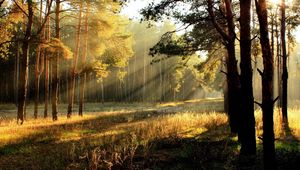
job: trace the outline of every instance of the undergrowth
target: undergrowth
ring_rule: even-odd
[[[159,104],[150,108],[148,103],[144,108],[140,105],[135,109],[133,104],[127,111],[124,104],[120,110],[86,113],[84,117],[74,116],[70,120],[61,115],[58,121],[53,123],[51,119],[29,119],[21,126],[16,124],[14,119],[0,121],[0,169],[100,169],[215,169],[236,169],[238,165],[239,144],[235,135],[230,134],[226,114],[218,112],[207,112],[208,105],[203,111],[197,103],[185,103]],[[279,161],[279,168],[299,169],[300,149],[299,143],[300,135],[300,126],[298,122],[300,115],[299,109],[289,109],[289,116],[290,132],[284,131],[280,124],[280,115],[275,110],[275,126],[277,157]],[[251,166],[252,170],[262,168],[262,150],[261,141],[257,137],[258,153],[256,164]],[[261,110],[256,112],[256,122],[257,136],[262,136]],[[189,111],[181,111],[185,108],[189,108]],[[205,106],[210,104],[205,102]]]

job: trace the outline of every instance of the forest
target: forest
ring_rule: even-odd
[[[23,169],[68,170],[86,169],[93,170],[103,169],[112,170],[162,170],[227,169],[263,169],[267,170],[284,169],[300,169],[300,93],[299,89],[300,76],[300,0],[0,0],[0,169],[7,170]]]

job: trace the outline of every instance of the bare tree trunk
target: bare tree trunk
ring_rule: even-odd
[[[162,61],[160,61],[159,70],[160,80],[160,84],[159,82],[160,86],[159,85],[160,90],[159,99],[160,103],[162,103],[163,91],[163,87],[162,72]]]
[[[47,118],[48,116],[48,107],[49,91],[49,56],[47,55],[46,54],[44,62],[45,64],[45,76],[44,91],[45,95],[44,93],[44,100],[45,104],[44,109],[44,118]]]
[[[146,42],[144,41],[143,47],[144,45],[143,52],[144,50],[143,61],[143,97],[142,101],[145,102],[146,100],[146,60],[147,56],[146,52],[147,54],[146,46]]]
[[[77,31],[76,38],[76,44],[73,61],[73,64],[70,71],[69,80],[69,89],[68,104],[67,117],[70,118],[72,114],[73,105],[74,101],[75,83],[76,70],[79,53],[80,40],[81,28],[82,10],[82,0],[80,0],[80,7],[79,11]]]
[[[240,0],[240,52],[241,60],[240,64],[241,74],[240,78],[241,82],[241,93],[243,94],[242,101],[243,111],[240,116],[240,121],[241,123],[239,129],[239,135],[241,138],[241,155],[251,156],[252,155],[256,155],[256,143],[255,124],[254,109],[253,84],[252,80],[253,76],[252,70],[251,49],[251,30],[250,26],[251,14],[251,0]]]
[[[55,55],[51,63],[52,65],[52,74],[53,78],[52,83],[52,89],[51,93],[52,93],[51,97],[52,105],[52,117],[53,121],[55,121],[59,118],[57,117],[58,111],[57,112],[58,95],[58,85],[59,81],[58,74],[58,69],[60,54],[61,53],[57,52],[56,57]],[[55,19],[55,28],[56,34],[55,38],[60,39],[60,0],[56,0]]]
[[[25,105],[27,89],[28,81],[28,73],[29,55],[30,41],[31,35],[31,31],[33,23],[33,4],[32,0],[27,0],[28,13],[27,18],[28,20],[26,26],[25,35],[22,43],[22,53],[21,57],[20,72],[20,78],[18,84],[18,108],[17,119],[18,123],[20,120],[20,124],[23,124],[24,120]]]
[[[281,37],[282,55],[282,122],[284,127],[288,127],[288,120],[287,105],[288,81],[287,60],[286,41],[285,34],[286,36],[286,28],[285,23],[286,25],[285,7],[285,0],[281,0]]]
[[[16,78],[15,76],[15,90],[14,88],[15,94],[15,103],[17,107],[18,105],[18,91],[19,77],[20,67],[19,69],[20,63],[20,44],[21,43],[17,42],[17,54],[16,59],[15,74]]]
[[[263,119],[263,137],[264,169],[275,169],[276,167],[274,136],[273,108],[274,104],[273,95],[273,79],[274,67],[273,69],[274,60],[271,51],[268,30],[268,18],[267,5],[265,0],[255,0],[256,8],[259,21],[260,29],[260,41],[262,50],[263,60],[263,64],[264,68],[263,72],[259,71],[262,77],[262,95],[263,97],[261,107],[262,105]]]
[[[48,107],[49,91],[49,54],[45,54],[44,59],[44,66],[45,76],[44,93],[44,100],[45,104],[44,109],[44,118],[47,118],[48,116]],[[46,41],[49,42],[50,42],[51,34],[50,22],[50,18],[48,15],[47,20],[47,26],[46,36]],[[49,0],[47,2],[47,6],[51,4],[50,3]]]
[[[36,51],[36,55],[35,72],[35,85],[34,89],[35,93],[34,112],[34,118],[37,119],[38,115],[39,95],[39,91],[40,79],[40,74],[41,70],[40,67],[41,57],[42,59],[41,53],[42,53],[40,45],[38,45]],[[42,22],[42,17],[43,5],[44,4],[40,3],[40,19],[39,17],[40,27]],[[43,37],[44,35],[42,34],[39,39],[41,40],[39,41],[43,41],[44,37]]]
[[[82,116],[83,114],[83,107],[85,95],[85,89],[86,79],[86,75],[85,68],[87,55],[88,45],[88,22],[89,4],[87,0],[86,5],[85,23],[84,38],[84,43],[83,52],[81,60],[81,64],[82,72],[80,75],[80,93],[79,110],[79,115]]]
[[[227,26],[227,30],[225,31],[218,23],[215,16],[214,11],[213,4],[212,0],[207,0],[208,4],[208,11],[212,21],[216,29],[222,37],[226,44],[227,56],[226,60],[227,70],[227,76],[228,98],[228,110],[229,120],[231,131],[231,132],[236,133],[238,132],[238,119],[240,108],[240,101],[239,103],[240,97],[239,98],[240,93],[240,83],[237,65],[237,61],[235,55],[235,27],[233,19],[232,5],[230,0],[225,0],[225,11]]]
[[[39,96],[39,87],[40,77],[39,70],[40,54],[41,52],[40,47],[37,47],[36,54],[35,72],[35,85],[34,89],[35,93],[34,110],[34,118],[37,119],[38,117],[38,112]]]
[[[275,33],[276,39],[276,44],[277,50],[276,48],[277,65],[277,83],[278,99],[278,109],[279,107],[278,111],[280,112],[281,111],[280,109],[282,106],[282,82],[281,84],[282,78],[281,76],[282,72],[282,65],[281,56],[282,58],[281,53],[281,47],[278,26],[278,19],[276,15]]]
[[[103,79],[101,79],[101,101],[103,105],[104,103],[104,90]]]

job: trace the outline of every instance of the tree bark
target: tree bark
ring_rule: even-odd
[[[40,65],[42,56],[41,56],[42,51],[39,43],[36,50],[36,54],[35,73],[35,79],[34,90],[35,94],[34,109],[34,118],[37,119],[38,117],[38,111],[39,99],[39,95],[40,77],[40,71],[41,73]],[[39,19],[40,25],[41,27],[42,19],[42,15],[43,5],[44,4],[40,3],[40,14]],[[40,41],[43,41],[44,37],[43,37],[44,35],[43,34],[39,36]]]
[[[45,76],[44,91],[44,104],[45,102],[44,111],[44,118],[47,118],[48,116],[48,107],[49,91],[49,58],[48,53],[46,56],[45,54],[45,58],[44,62],[45,66],[44,65],[45,69]]]
[[[284,127],[288,127],[288,121],[287,104],[287,100],[288,88],[287,90],[288,84],[288,75],[287,64],[287,60],[286,41],[286,37],[285,39],[286,31],[286,26],[285,5],[285,0],[281,0],[281,37],[282,55],[282,123]]]
[[[79,52],[80,40],[81,28],[82,10],[82,0],[80,0],[80,2],[79,7],[80,7],[79,11],[77,31],[76,38],[76,44],[73,61],[72,66],[70,70],[69,81],[69,87],[68,100],[68,104],[67,117],[70,118],[72,114],[72,110],[74,101],[75,83],[76,69]]]
[[[80,95],[79,100],[80,98],[79,105],[79,116],[82,116],[83,114],[83,108],[85,96],[86,77],[85,66],[86,68],[86,62],[88,46],[88,18],[89,8],[89,4],[90,3],[86,2],[86,8],[85,21],[84,39],[84,43],[83,52],[81,60],[81,65],[82,71],[80,75]]]
[[[49,91],[49,56],[50,58],[49,54],[45,54],[44,57],[44,69],[45,75],[44,92],[44,100],[45,104],[44,109],[44,118],[47,118],[48,116],[48,107]],[[47,26],[46,24],[47,28],[45,34],[46,41],[49,43],[50,42],[51,34],[50,22],[50,18],[51,17],[47,16],[47,22],[46,20]],[[50,4],[49,0],[47,0],[47,8]]]
[[[254,108],[253,85],[252,79],[253,77],[251,59],[251,32],[250,28],[251,12],[251,0],[240,0],[240,54],[241,60],[240,64],[241,76],[240,75],[242,99],[241,97],[243,109],[242,113],[240,115],[240,120],[239,135],[241,143],[241,155],[251,156],[256,154],[256,142],[255,125]]]
[[[227,72],[226,76],[227,76],[228,98],[228,108],[229,122],[232,134],[233,133],[237,133],[238,131],[238,116],[240,109],[240,101],[239,103],[240,97],[239,98],[240,92],[240,83],[237,65],[237,62],[235,54],[235,27],[233,19],[232,5],[230,0],[225,0],[225,11],[227,27],[227,30],[225,30],[220,26],[216,20],[216,18],[213,9],[213,4],[212,0],[207,0],[208,4],[208,11],[211,18],[211,20],[214,25],[214,26],[223,39],[226,45],[227,55],[226,62],[227,68]]]
[[[263,123],[263,149],[264,169],[276,169],[275,149],[274,138],[274,133],[273,110],[274,103],[273,98],[273,77],[274,69],[273,67],[274,61],[271,51],[269,38],[268,31],[268,20],[267,5],[265,0],[255,0],[256,7],[260,28],[260,41],[262,50],[263,60],[263,64],[264,68],[263,72],[259,71],[262,77],[262,97],[263,97],[262,101]]]
[[[57,108],[58,98],[58,82],[59,84],[58,69],[60,53],[58,51],[56,55],[53,59],[51,63],[52,65],[52,74],[53,78],[52,83],[51,99],[52,103],[52,117],[53,121],[56,121],[58,118],[57,114],[58,114]],[[55,19],[55,28],[56,34],[55,38],[60,39],[60,0],[56,0]]]
[[[20,67],[20,77],[18,84],[18,108],[17,119],[18,123],[20,120],[20,124],[23,124],[24,120],[25,105],[27,89],[28,81],[28,72],[29,56],[30,40],[32,32],[33,18],[33,4],[32,0],[27,0],[28,15],[27,16],[28,21],[27,21],[25,33],[22,43],[22,51]]]

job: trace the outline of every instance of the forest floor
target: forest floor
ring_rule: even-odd
[[[32,119],[32,105],[28,106],[27,114],[28,118],[23,125],[17,125],[15,118],[16,112],[14,105],[0,105],[0,169],[8,170],[23,169],[71,169],[164,169],[239,169],[238,162],[239,146],[236,135],[230,134],[227,117],[222,111],[223,103],[222,99],[205,99],[181,102],[161,103],[108,103],[100,104],[90,103],[86,104],[84,116],[80,117],[74,114],[71,119],[67,119],[64,113],[60,113],[59,120],[54,123],[50,118],[46,119],[40,118],[36,120]],[[300,169],[300,108],[291,108],[289,112],[290,131],[286,132],[281,129],[279,115],[276,110],[275,114],[276,153],[278,169]],[[262,169],[262,147],[261,140],[257,138],[258,149],[256,163],[242,168],[247,169]],[[256,119],[257,136],[261,136],[262,132],[261,111],[256,110]],[[59,105],[60,112],[66,110],[66,105]],[[40,113],[44,112],[41,106]]]

